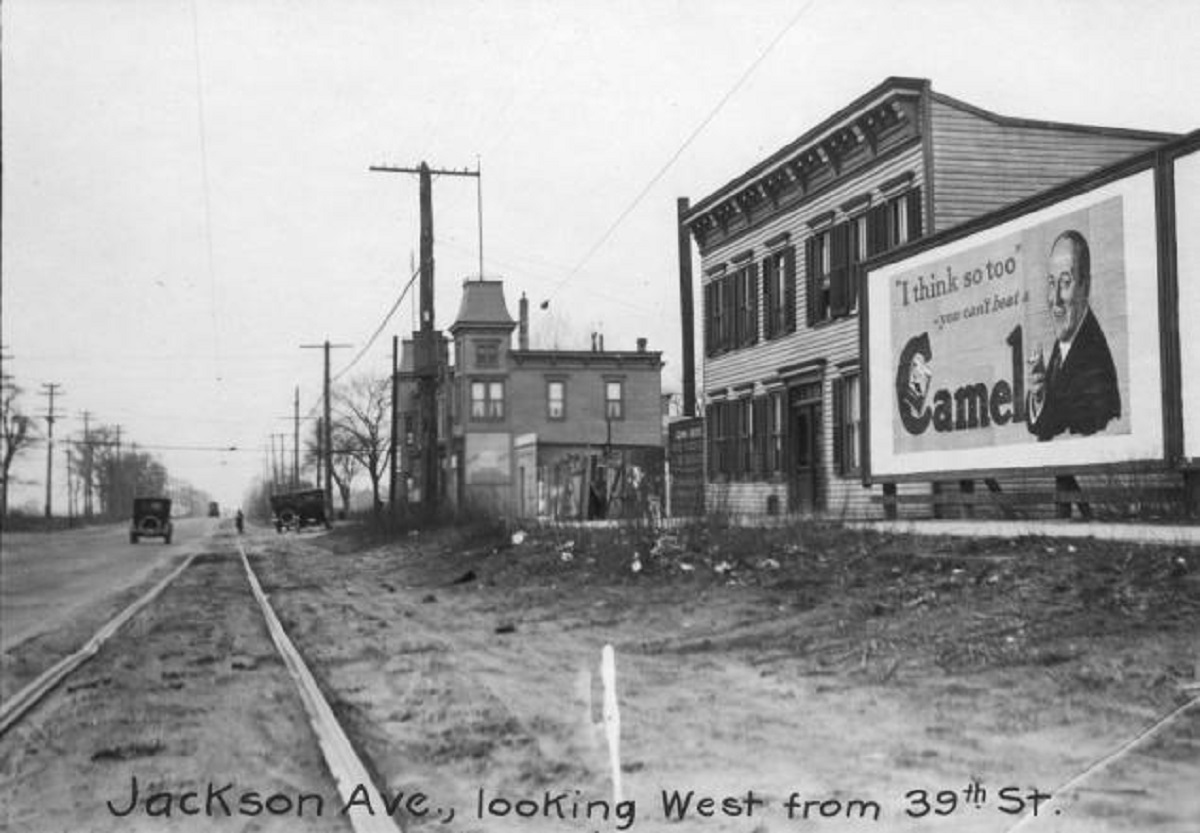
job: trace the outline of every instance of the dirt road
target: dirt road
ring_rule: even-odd
[[[104,604],[106,600],[169,570],[170,566],[198,549],[216,526],[209,519],[178,519],[173,544],[167,547],[158,540],[148,540],[135,546],[129,543],[127,525],[121,524],[52,533],[5,533],[0,551],[0,652],[5,652],[27,639],[58,630]]]
[[[208,542],[208,548],[155,602],[0,740],[0,831],[39,831],[345,831],[349,830],[292,681],[273,647],[229,536]]]
[[[1107,833],[1153,830],[1194,833],[1200,816],[1200,709],[1184,712],[1162,732],[1077,781],[1078,776],[1189,700],[1200,657],[1200,553],[1191,548],[1026,538],[1008,541],[932,540],[809,526],[768,530],[693,529],[662,537],[643,530],[532,535],[518,543],[446,533],[373,546],[349,528],[330,534],[253,532],[245,540],[266,592],[380,787],[391,797],[420,795],[444,813],[397,812],[406,829],[477,833],[637,830],[778,833],[795,829],[920,831]],[[0,742],[0,830],[340,830],[345,822],[291,683],[271,646],[226,532],[124,633]],[[233,806],[245,792],[299,805],[303,796],[322,797],[324,812],[304,815],[180,815],[226,783]],[[614,648],[620,749],[611,752],[600,661],[605,645]],[[5,657],[13,668],[50,643],[30,639]],[[167,796],[170,817],[150,813],[144,790]]]
[[[315,546],[316,539],[272,538],[256,542],[257,562],[273,602],[389,789],[421,789],[459,808],[460,831],[642,830],[785,831],[790,829],[1005,831],[1038,808],[1022,831],[1194,831],[1200,816],[1200,709],[1183,716],[1162,739],[1139,748],[1050,804],[1046,796],[1184,700],[1180,684],[1195,679],[1200,625],[1200,556],[1193,550],[1030,539],[982,544],[841,533],[799,536],[793,531],[657,545],[658,555],[642,541],[537,539],[496,551],[434,540],[346,553]],[[603,644],[616,646],[622,796],[633,815],[617,819],[601,712],[600,656]],[[532,817],[518,818],[519,799]]]

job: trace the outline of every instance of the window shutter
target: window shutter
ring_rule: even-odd
[[[767,451],[770,440],[768,421],[768,415],[769,397],[759,397],[754,400],[755,426],[755,436],[757,447],[755,455],[756,469],[760,475],[765,476],[768,471]]]
[[[812,236],[807,239],[805,244],[806,294],[806,320],[809,327],[813,326],[818,319],[817,306],[819,288],[817,284],[816,269],[816,237]]]
[[[715,405],[709,404],[704,408],[705,418],[704,424],[707,456],[707,469],[710,480],[716,473],[715,410]]]
[[[728,435],[730,439],[728,446],[731,458],[728,469],[732,475],[736,476],[741,474],[740,436],[741,432],[741,410],[736,400],[725,404],[728,411]]]
[[[868,255],[874,255],[884,252],[890,247],[889,236],[888,208],[887,204],[883,203],[871,209],[868,215]]]
[[[832,379],[833,431],[833,467],[840,474],[845,474],[845,459],[843,443],[845,412],[844,393],[844,381],[840,378]]]
[[[849,289],[848,282],[850,242],[850,223],[842,223],[832,229],[830,237],[831,252],[830,265],[830,288],[832,313],[835,317],[847,315],[849,308]]]
[[[775,296],[775,277],[777,270],[773,257],[766,257],[762,263],[762,286],[764,318],[764,338],[770,340],[775,334],[774,323],[777,315],[776,310],[778,302]]]
[[[915,240],[923,236],[922,224],[922,214],[921,189],[918,187],[910,191],[907,196],[907,219],[909,235],[909,240]]]
[[[728,276],[721,279],[721,298],[723,310],[720,341],[718,345],[719,349],[726,349],[730,346],[735,314],[735,307],[732,302],[733,296],[733,280]]]
[[[856,219],[850,222],[851,233],[849,243],[847,298],[848,310],[853,310],[857,308],[857,304],[859,285],[859,254],[861,250],[860,235],[864,233],[862,224]]]
[[[710,282],[704,286],[704,322],[705,326],[704,339],[705,352],[708,357],[713,355],[714,316],[713,289],[714,284]]]
[[[789,247],[785,250],[783,283],[784,289],[784,332],[790,333],[795,331],[796,327],[796,259],[794,247]]]
[[[749,282],[750,298],[750,329],[748,343],[753,344],[757,343],[759,339],[760,306],[759,301],[759,275],[758,264],[751,262],[747,268],[747,278]]]

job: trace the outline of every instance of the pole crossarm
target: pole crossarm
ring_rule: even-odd
[[[482,175],[479,170],[472,171],[468,169],[457,170],[443,169],[427,169],[430,174],[442,176],[457,176],[474,177],[478,178]],[[398,173],[419,174],[423,171],[419,168],[394,167],[390,166],[370,166],[369,170],[373,172],[383,172]]]

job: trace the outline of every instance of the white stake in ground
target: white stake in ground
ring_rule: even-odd
[[[601,674],[604,688],[603,717],[608,745],[613,787],[614,805],[619,804],[622,800],[621,774],[619,745],[620,741],[620,719],[616,691],[615,651],[609,643],[602,650]]]

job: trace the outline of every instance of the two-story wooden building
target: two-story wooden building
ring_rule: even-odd
[[[869,492],[861,487],[858,293],[856,264],[920,236],[964,222],[1161,143],[1172,135],[1156,132],[1047,122],[1001,116],[934,91],[926,79],[890,78],[685,211],[680,219],[700,249],[704,345],[703,388],[706,439],[707,509],[743,513],[790,511],[859,515],[869,511]]]
[[[444,494],[449,501],[514,516],[582,519],[639,515],[661,496],[663,464],[661,353],[649,351],[645,339],[639,339],[635,350],[605,350],[602,337],[593,334],[591,350],[542,350],[529,348],[527,301],[521,298],[518,322],[508,313],[501,281],[465,280],[458,314],[450,329],[455,363],[444,376],[441,398]],[[400,388],[401,414],[413,410],[414,385],[410,381]],[[519,330],[516,348],[512,343],[513,330]]]

